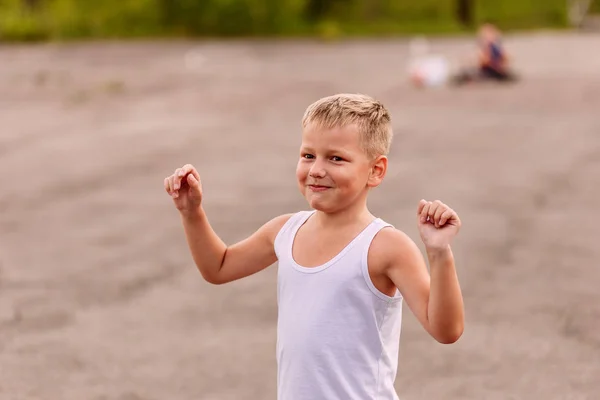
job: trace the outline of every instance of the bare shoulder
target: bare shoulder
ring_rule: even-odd
[[[402,231],[392,227],[388,227],[381,230],[375,237],[372,242],[369,252],[369,264],[374,266],[379,270],[387,270],[392,267],[413,265],[416,262],[421,262],[423,258],[420,250],[416,244],[407,234]]]
[[[273,218],[264,224],[259,230],[259,232],[263,233],[270,242],[274,242],[277,235],[282,228],[285,224],[291,217],[294,213],[286,213],[288,214],[283,214]]]

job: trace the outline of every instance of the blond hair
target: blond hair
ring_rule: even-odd
[[[319,99],[307,108],[302,120],[302,127],[306,128],[309,124],[314,124],[318,127],[328,129],[355,124],[361,138],[361,143],[369,157],[375,157],[388,154],[391,144],[393,135],[390,114],[382,103],[366,95],[360,94],[337,94]]]

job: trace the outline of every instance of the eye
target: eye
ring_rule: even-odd
[[[310,154],[304,154],[303,153],[302,158],[309,159],[313,159],[314,157],[314,155]]]
[[[332,156],[331,160],[332,158],[332,161],[338,162],[343,161],[345,160],[338,156]]]

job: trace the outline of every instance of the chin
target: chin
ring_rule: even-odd
[[[317,199],[309,197],[307,197],[307,201],[310,207],[315,210],[326,213],[332,213],[336,211],[337,211],[337,207],[330,202],[328,201],[322,201],[321,199]]]
[[[327,207],[323,207],[323,205],[318,202],[310,202],[309,200],[309,205],[312,209],[323,212],[329,212],[329,208]]]
[[[324,204],[323,205],[324,202],[318,199],[316,199],[308,193],[305,193],[305,198],[309,206],[313,209],[317,210],[322,211]]]

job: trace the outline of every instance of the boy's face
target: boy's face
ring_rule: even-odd
[[[490,24],[484,24],[480,29],[479,33],[481,38],[484,42],[489,43],[496,41],[498,37],[498,33],[494,26]]]
[[[335,212],[345,209],[365,197],[369,187],[377,186],[383,178],[387,164],[387,160],[383,155],[374,159],[369,158],[360,142],[359,130],[353,125],[328,129],[321,129],[310,124],[303,132],[299,160],[296,173],[300,191],[313,209],[326,212]]]

